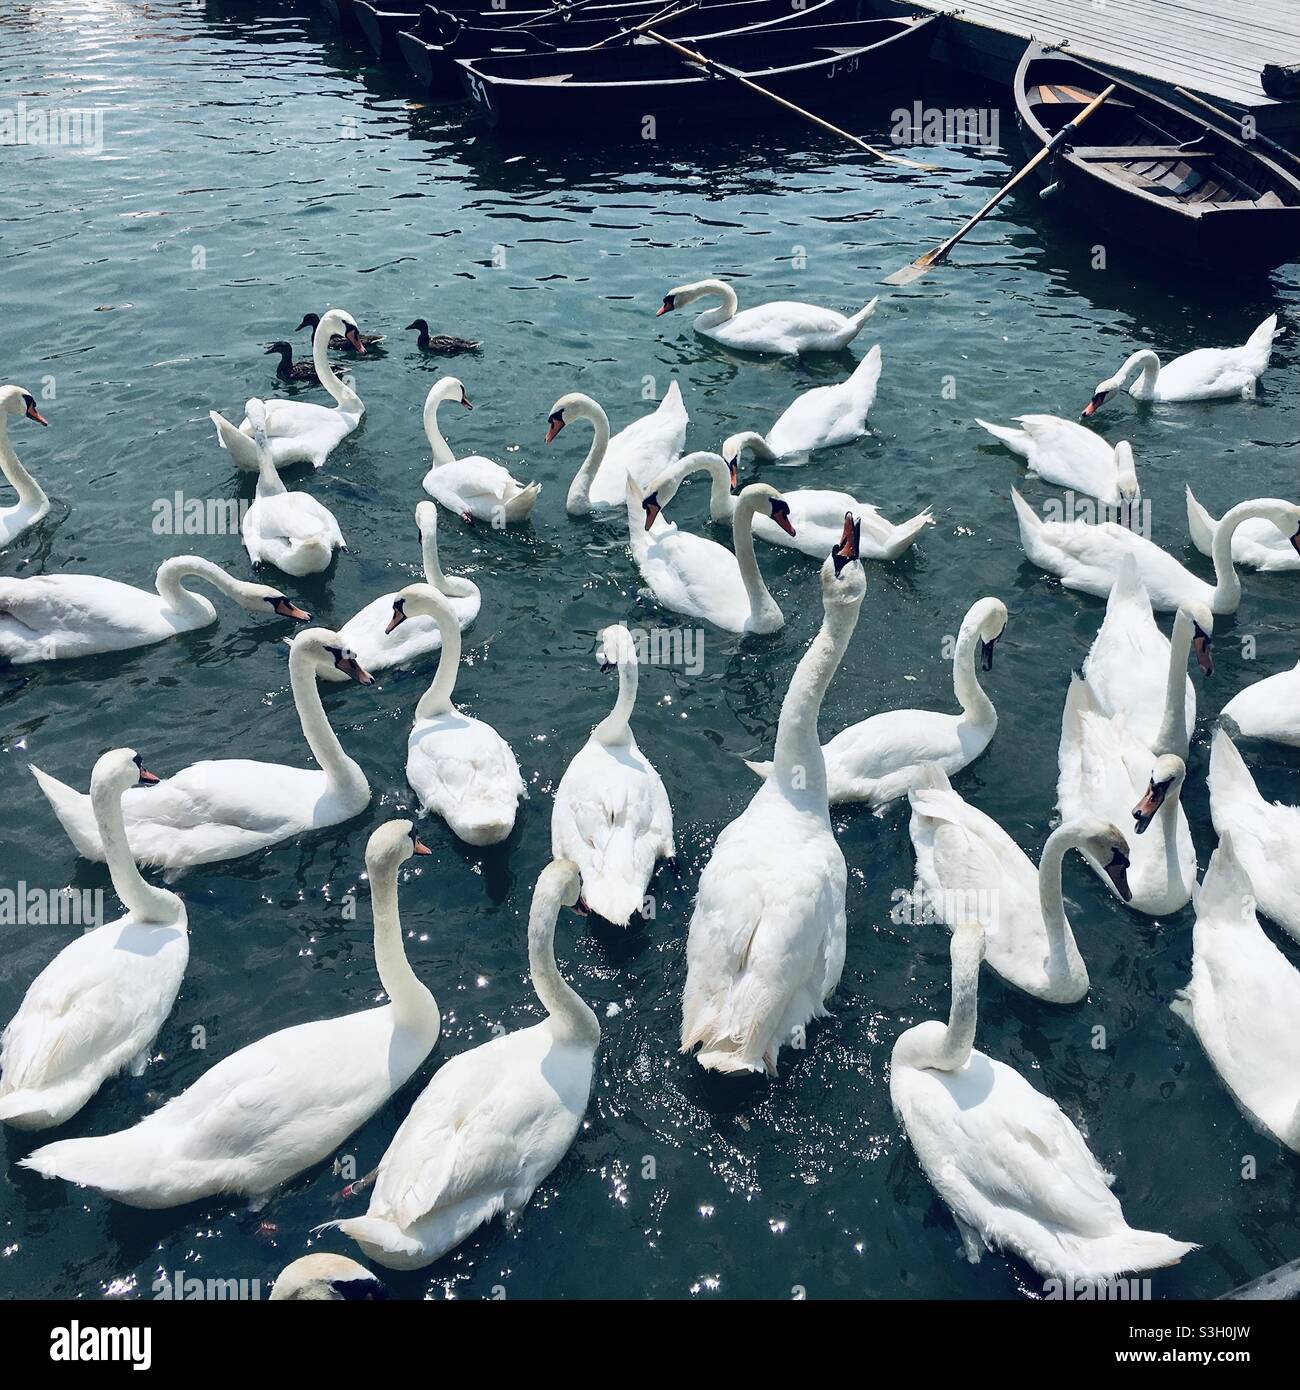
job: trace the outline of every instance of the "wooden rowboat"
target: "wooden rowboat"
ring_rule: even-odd
[[[1080,60],[1030,44],[1017,68],[1014,91],[1018,118],[1027,143],[1040,147],[1109,82],[1117,88],[1091,118],[1077,143],[1067,144],[1042,166],[1052,191],[1051,202],[1101,233],[1144,247],[1163,261],[1187,261],[1214,266],[1222,272],[1269,269],[1300,256],[1300,179],[1261,149],[1218,129],[1190,110],[1153,95]]]
[[[584,125],[607,139],[644,139],[647,132],[671,126],[706,126],[730,120],[753,121],[771,113],[767,104],[732,81],[685,61],[645,36],[616,48],[596,51],[457,60],[467,92],[490,123],[505,128],[540,130]],[[904,79],[927,57],[939,16],[853,21],[816,25],[778,26],[702,41],[694,45],[706,58],[724,65],[786,99],[821,110],[849,96],[859,97],[888,81]]]
[[[628,31],[653,18],[657,31],[682,40],[736,33],[761,26],[815,23],[856,17],[857,0],[811,0],[806,9],[793,9],[788,0],[718,0],[688,8],[668,0],[637,0],[630,4],[579,11],[566,21],[548,22],[541,16],[524,29],[516,17],[508,26],[479,24],[477,16],[442,13],[431,7],[422,12],[420,27],[398,35],[400,49],[415,76],[433,96],[465,96],[456,59],[527,54],[542,54],[606,43],[611,47],[632,41]]]

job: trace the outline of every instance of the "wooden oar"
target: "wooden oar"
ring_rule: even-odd
[[[1199,96],[1181,87],[1175,86],[1175,92],[1216,116],[1231,130],[1235,131],[1236,137],[1248,144],[1256,142],[1274,154],[1284,158],[1296,169],[1300,169],[1300,158],[1283,146],[1257,131],[1254,135],[1247,137],[1242,133],[1240,121]]]
[[[1063,144],[1115,89],[1113,82],[1071,120],[1006,183],[982,208],[943,243],[885,278],[883,283],[893,285],[905,285],[914,281],[935,265],[945,260],[954,246],[959,242],[977,225],[1039,164]]]
[[[850,142],[864,151],[881,160],[928,172],[935,172],[939,166],[922,163],[891,154],[865,142],[858,137],[757,84],[741,73],[733,69],[658,33],[652,29],[647,29],[648,36],[676,52],[679,56],[712,72],[730,79],[787,110],[800,116],[821,128]]]
[[[635,37],[655,25],[669,22],[700,7],[700,0],[689,0],[675,9],[670,6],[667,13],[661,11],[654,16],[629,29],[620,28],[617,32],[596,43],[587,46],[580,50],[584,52],[598,51],[610,44]]]

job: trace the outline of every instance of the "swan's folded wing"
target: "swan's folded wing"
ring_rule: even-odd
[[[454,807],[463,806],[477,799],[513,800],[524,793],[522,779],[512,749],[491,726],[458,713],[440,721],[433,730],[413,730],[408,753],[408,777],[430,804]]]
[[[433,473],[443,488],[468,502],[479,502],[486,505],[504,505],[517,495],[522,486],[503,466],[482,456],[468,456],[456,461],[438,466]]]

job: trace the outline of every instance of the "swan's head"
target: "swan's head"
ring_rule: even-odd
[[[355,319],[345,310],[330,308],[315,327],[314,334],[325,333],[327,343],[330,336],[342,336],[353,350],[364,356],[366,350],[360,336],[360,331]]]
[[[1116,469],[1118,491],[1123,502],[1131,504],[1141,500],[1140,486],[1136,474],[1134,457],[1131,445],[1128,441],[1119,441],[1114,448],[1114,458]]]
[[[741,490],[737,499],[737,507],[748,507],[756,513],[765,510],[776,525],[792,537],[797,534],[790,516],[789,505],[776,488],[764,483],[751,483]]]
[[[366,1267],[344,1256],[326,1253],[313,1253],[291,1263],[277,1277],[268,1301],[385,1301],[389,1296],[388,1288]]]
[[[416,583],[403,588],[394,598],[392,616],[385,629],[386,634],[391,634],[404,622],[411,618],[428,616],[436,618],[440,615],[455,621],[454,615],[446,598],[432,585],[425,583]]]
[[[230,596],[244,610],[263,617],[269,612],[296,622],[309,622],[312,615],[295,604],[281,591],[271,586],[243,581],[236,581],[230,591]]]
[[[708,282],[695,282],[676,287],[664,296],[661,306],[656,312],[657,316],[685,307],[702,297],[718,293],[715,284]]]
[[[985,597],[971,607],[963,625],[972,625],[975,629],[979,644],[982,671],[987,672],[993,670],[994,645],[1004,632],[1008,619],[1008,613],[1004,603],[995,597]]]
[[[731,473],[732,487],[738,482],[738,466],[747,448],[759,458],[770,459],[776,457],[763,436],[754,431],[742,431],[727,438],[722,445],[721,454]]]
[[[1189,600],[1180,605],[1179,612],[1193,625],[1192,647],[1200,670],[1207,678],[1213,675],[1212,638],[1214,627],[1214,615],[1208,605],[1198,600]]]
[[[1130,865],[1130,845],[1122,831],[1112,823],[1090,816],[1084,816],[1068,823],[1064,828],[1071,836],[1075,844],[1103,869],[1121,898],[1127,902],[1132,896],[1126,873]]]
[[[311,628],[298,633],[292,644],[292,653],[303,653],[318,670],[334,669],[363,685],[373,685],[374,679],[360,664],[355,652],[346,645],[340,634],[332,630],[321,628]]]
[[[394,870],[414,855],[427,856],[433,852],[418,839],[414,825],[410,820],[397,819],[385,823],[376,829],[369,838],[365,854],[368,875],[373,878],[376,872],[385,869]]]
[[[599,407],[590,397],[582,393],[574,392],[563,396],[556,401],[548,416],[545,443],[551,443],[564,427],[574,419],[583,418],[595,420]]]
[[[267,411],[265,402],[259,398],[250,398],[245,405],[245,414],[248,422],[250,435],[259,450],[270,448],[267,434]]]
[[[637,658],[635,644],[632,637],[625,624],[620,623],[608,626],[600,632],[597,643],[596,654],[601,671],[606,673],[616,668],[622,661],[629,660],[635,665]]]
[[[866,590],[865,573],[860,561],[860,519],[846,511],[841,538],[823,564],[820,574],[824,606],[852,606],[862,603]]]
[[[1170,794],[1176,797],[1186,775],[1186,768],[1182,759],[1174,755],[1166,755],[1156,759],[1146,792],[1132,812],[1137,834],[1143,834]]]
[[[458,378],[448,376],[439,379],[431,388],[426,398],[425,411],[436,408],[439,403],[446,401],[458,401],[465,409],[472,409],[473,407],[467,396],[464,385]]]
[[[1263,499],[1250,503],[1237,504],[1243,508],[1250,507],[1250,515],[1261,517],[1269,521],[1290,540],[1292,547],[1300,555],[1300,506],[1276,499]],[[1227,520],[1227,515],[1220,524]]]
[[[430,500],[424,500],[417,504],[415,513],[419,543],[423,546],[427,541],[436,539],[438,516],[436,504]]]
[[[142,756],[131,748],[117,748],[104,753],[95,763],[92,771],[91,784],[92,794],[98,789],[102,789],[119,798],[126,791],[137,786],[157,785],[161,779],[144,767]]]
[[[39,412],[34,396],[23,388],[15,385],[0,386],[0,413],[6,416],[24,416],[43,426],[47,426],[49,422]]]

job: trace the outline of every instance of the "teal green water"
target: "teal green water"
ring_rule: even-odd
[[[421,110],[397,68],[372,68],[307,5],[203,8],[75,0],[12,5],[0,19],[0,102],[105,108],[104,154],[4,149],[0,228],[3,381],[54,386],[47,432],[16,422],[16,448],[56,500],[51,519],[0,557],[0,575],[77,571],[149,585],[160,560],[189,548],[247,575],[239,537],[155,535],[155,498],[249,496],[215,443],[207,411],[282,392],[261,347],[292,332],[304,312],[339,303],[389,342],[354,372],[366,420],[307,485],[335,511],[352,548],[326,577],[284,585],[322,621],[340,624],[368,599],[416,574],[413,514],[427,460],[419,407],[436,373],[400,329],[417,315],[486,344],[455,365],[478,409],[446,421],[454,447],[491,454],[544,486],[531,526],[500,534],[443,517],[442,562],[483,589],[457,697],[511,740],[531,790],[515,833],[502,848],[473,852],[430,823],[432,856],[405,875],[401,900],[411,959],[444,1008],[443,1040],[417,1079],[344,1147],[366,1173],[438,1062],[539,1015],[527,983],[523,925],[532,884],[548,856],[550,795],[566,764],[614,696],[592,657],[594,633],[608,622],[674,623],[641,597],[618,519],[568,520],[562,498],[588,440],[581,425],[542,445],[550,403],[572,388],[596,395],[619,425],[643,410],[643,382],[681,381],[696,448],[771,422],[795,392],[842,375],[850,361],[741,362],[695,338],[685,316],[653,318],[666,288],[714,273],[736,280],[744,303],[786,297],[856,309],[891,269],[943,235],[1007,175],[1019,150],[939,150],[945,176],[898,174],[793,128],[625,147],[501,143],[459,106]],[[814,565],[789,551],[760,557],[788,624],[773,638],[707,637],[703,674],[646,668],[635,727],[674,799],[681,861],[656,879],[656,918],[624,932],[565,915],[559,959],[605,1027],[595,1088],[583,1133],[512,1231],[494,1224],[430,1270],[390,1281],[402,1297],[793,1297],[1041,1297],[1033,1271],[995,1255],[972,1267],[889,1109],[886,1062],[899,1030],[947,1010],[947,933],[890,923],[891,894],[912,881],[905,807],[834,815],[850,869],[848,958],[834,1013],[772,1081],[722,1082],[676,1054],[685,934],[694,886],[714,840],[754,789],[740,760],[770,746],[785,682],[822,617]],[[1064,592],[1022,560],[1008,494],[1017,479],[1034,502],[1053,495],[970,424],[1033,409],[1073,415],[1130,349],[1236,343],[1271,310],[1295,323],[1300,293],[1295,267],[1246,289],[1213,276],[1157,281],[1112,255],[1108,271],[1033,197],[1012,199],[945,270],[883,300],[857,350],[879,340],[886,365],[868,439],[805,467],[797,484],[845,487],[900,520],[930,503],[938,522],[903,561],[871,569],[860,627],[823,710],[825,732],[889,706],[953,707],[943,640],[978,596],[1000,595],[1012,617],[988,686],[1002,719],[990,751],[956,783],[1035,855],[1053,819],[1056,744],[1064,690],[1098,626],[1103,604]],[[1191,912],[1160,923],[1126,913],[1076,860],[1067,867],[1066,896],[1094,989],[1079,1007],[1041,1005],[984,974],[979,1046],[1019,1068],[1084,1127],[1134,1222],[1204,1246],[1152,1283],[1156,1297],[1210,1296],[1299,1254],[1300,1163],[1248,1127],[1168,1002],[1189,976]],[[362,851],[372,828],[405,808],[404,737],[430,668],[326,691],[330,718],[371,779],[376,801],[355,822],[258,856],[181,877],[193,934],[190,972],[145,1076],[115,1080],[61,1132],[92,1135],[127,1125],[231,1051],[280,1026],[367,1006],[376,998]],[[0,676],[0,885],[109,887],[104,869],[79,861],[25,769],[30,760],[82,788],[99,751],[125,742],[163,775],[208,755],[304,762],[277,625],[223,605],[214,627],[148,650]],[[164,1213],[137,1213],[19,1170],[32,1138],[5,1130],[0,1198],[0,1293],[148,1298],[158,1270],[264,1281],[308,1247],[311,1227],[356,1208],[328,1167],[306,1173],[258,1214],[224,1200]],[[1099,417],[1105,436],[1133,440],[1156,539],[1208,576],[1185,536],[1184,482],[1216,513],[1245,496],[1295,494],[1300,423],[1296,344],[1285,335],[1257,402],[1144,409],[1123,398]],[[1202,864],[1214,845],[1204,785],[1207,719],[1245,683],[1294,663],[1300,579],[1249,575],[1241,614],[1220,624],[1185,796]],[[68,936],[47,927],[0,927],[0,1018]],[[1297,754],[1256,748],[1248,756],[1266,795],[1300,802]],[[707,491],[697,484],[673,504],[677,522],[705,529]],[[865,99],[853,128],[885,140],[891,113]],[[948,105],[952,91],[933,78],[919,96]],[[363,905],[355,922],[338,905],[352,891]]]

